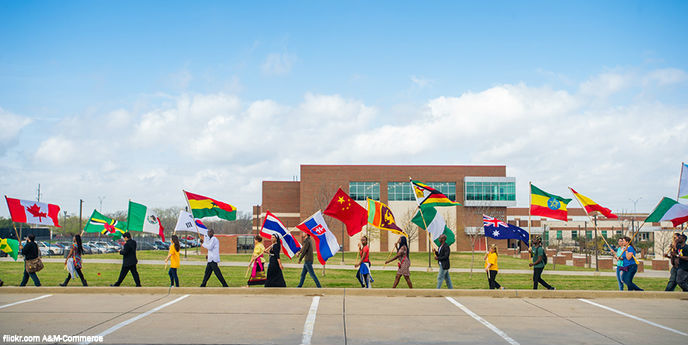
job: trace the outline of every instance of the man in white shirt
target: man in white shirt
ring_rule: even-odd
[[[210,229],[209,228],[207,237],[204,234],[204,239],[201,240],[202,246],[208,250],[207,259],[208,260],[205,271],[204,277],[202,282],[201,287],[205,287],[208,280],[210,278],[211,272],[214,272],[216,276],[224,288],[228,286],[218,266],[219,261],[220,263],[219,245],[219,241],[214,235],[214,230]]]

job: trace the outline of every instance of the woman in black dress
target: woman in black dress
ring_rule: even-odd
[[[282,269],[283,269],[280,257],[280,253],[281,249],[280,239],[274,234],[272,238],[273,244],[269,252],[269,263],[267,271],[267,276],[265,284],[265,287],[287,287],[283,276]]]

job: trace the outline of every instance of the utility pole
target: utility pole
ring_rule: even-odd
[[[105,198],[105,196],[100,196],[98,197],[99,201],[99,206],[100,204],[99,212],[103,213],[103,201]]]
[[[82,231],[82,217],[83,201],[84,200],[80,199],[79,216],[79,230],[78,232]]]
[[[40,202],[41,193],[40,188],[40,183],[38,184],[37,193],[37,202]]]

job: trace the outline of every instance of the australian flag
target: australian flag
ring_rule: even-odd
[[[515,239],[523,241],[527,245],[529,245],[529,239],[528,232],[521,228],[504,222],[498,219],[484,215],[483,216],[483,221],[484,233],[486,237],[490,237],[496,239]]]

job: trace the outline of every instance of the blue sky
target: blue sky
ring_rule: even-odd
[[[638,205],[648,210],[677,184],[679,162],[688,160],[688,143],[673,131],[687,130],[687,2],[580,1],[576,2],[271,2],[183,1],[108,2],[0,2],[0,118],[9,128],[0,138],[0,188],[5,195],[30,198],[37,183],[43,184],[46,199],[70,204],[64,207],[74,213],[73,199],[86,198],[92,205],[97,196],[108,195],[105,211],[121,209],[132,195],[156,207],[179,205],[177,186],[225,197],[243,209],[260,202],[260,179],[292,179],[301,163],[462,164],[506,164],[522,193],[528,180],[543,181],[541,187],[562,194],[570,184],[617,209],[630,208],[628,198],[644,197]],[[433,128],[446,129],[447,145],[429,145],[412,134]],[[281,145],[310,136],[328,142],[317,148],[307,144]],[[398,138],[408,138],[413,145],[389,149]],[[542,149],[558,139],[557,149]],[[561,136],[537,138],[542,132]],[[368,154],[369,147],[378,148],[377,155]],[[190,133],[172,131],[186,126]],[[184,139],[195,144],[179,145]]]

